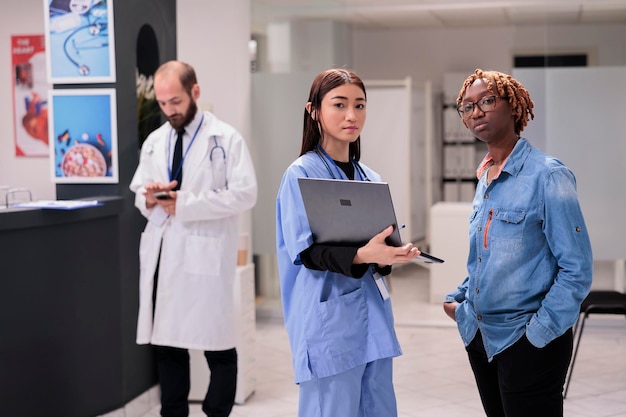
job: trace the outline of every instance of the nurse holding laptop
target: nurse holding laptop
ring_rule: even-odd
[[[394,230],[391,225],[360,247],[348,244],[332,245],[315,243],[307,218],[297,179],[303,177],[367,181],[382,181],[378,174],[360,162],[360,134],[366,120],[366,92],[362,80],[354,73],[345,69],[330,69],[319,74],[313,81],[305,108],[303,136],[300,157],[293,162],[284,173],[277,196],[277,251],[284,319],[290,342],[295,378],[300,390],[298,416],[303,417],[392,417],[398,415],[392,379],[392,358],[402,354],[395,332],[392,309],[384,277],[390,273],[392,264],[408,263],[421,253],[411,243],[398,247],[386,245],[385,240]]]

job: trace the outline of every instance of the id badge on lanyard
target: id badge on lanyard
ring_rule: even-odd
[[[384,277],[380,274],[378,272],[374,272],[374,278],[382,298],[385,300],[389,299],[390,297],[388,290],[384,281]]]

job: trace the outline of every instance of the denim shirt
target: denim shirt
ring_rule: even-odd
[[[468,276],[457,289],[445,297],[446,302],[457,301],[456,320],[463,342],[468,346],[479,328],[489,360],[519,340],[524,334],[535,347],[542,348],[573,325],[579,314],[580,305],[591,287],[593,262],[590,241],[577,197],[575,177],[572,172],[559,161],[535,148],[524,139],[519,139],[507,160],[500,175],[487,184],[487,170],[479,180],[473,202],[469,233]]]

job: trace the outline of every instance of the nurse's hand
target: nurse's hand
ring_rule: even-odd
[[[365,263],[372,264],[378,264],[379,267],[401,263],[407,263],[413,259],[421,253],[411,242],[401,247],[388,246],[385,240],[393,231],[393,226],[390,226],[375,236],[364,246],[358,249],[355,257],[353,261],[354,264],[361,264]]]

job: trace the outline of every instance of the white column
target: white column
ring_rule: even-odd
[[[201,92],[198,102],[201,107],[211,111],[218,117],[236,128],[246,140],[250,148],[254,147],[250,126],[250,67],[249,42],[251,37],[250,28],[250,0],[232,0],[225,2],[198,0],[177,0],[177,58],[190,64],[195,68]],[[241,233],[251,233],[251,215],[247,213],[241,216]]]

